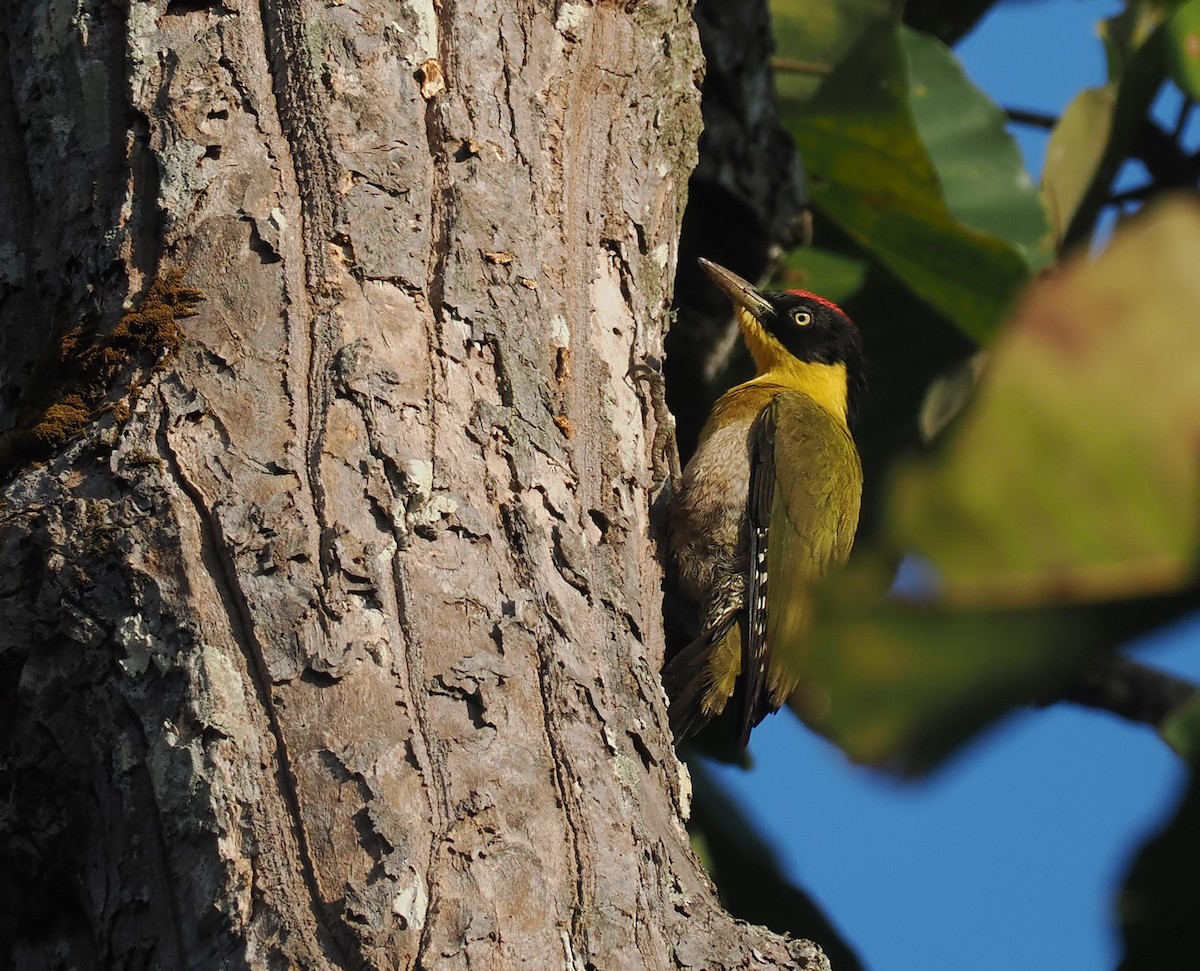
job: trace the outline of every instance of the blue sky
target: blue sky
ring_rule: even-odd
[[[785,713],[767,720],[752,736],[753,771],[718,766],[716,772],[774,845],[790,876],[815,895],[872,971],[1009,971],[1016,964],[1028,971],[1098,971],[1115,967],[1121,953],[1113,910],[1117,892],[1136,847],[1172,814],[1184,780],[1184,767],[1152,732],[1100,713],[1058,706],[1013,714],[927,781],[905,785],[849,764],[841,754]],[[1112,0],[1003,2],[957,49],[971,78],[1000,104],[1058,114],[1081,87],[1104,82],[1104,61],[1094,24],[1122,8]],[[1200,617],[1193,617],[1138,646],[1142,659],[1200,681]],[[1014,127],[1032,174],[1040,172],[1046,134]],[[1179,101],[1166,98],[1162,110],[1172,112]]]

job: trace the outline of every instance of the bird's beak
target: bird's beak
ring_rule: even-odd
[[[716,285],[738,306],[742,307],[758,321],[774,313],[772,306],[749,282],[728,270],[704,258],[700,258],[699,263]]]

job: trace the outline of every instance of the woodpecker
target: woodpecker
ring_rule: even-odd
[[[731,704],[740,746],[745,746],[752,728],[786,702],[797,681],[778,656],[802,639],[810,622],[812,585],[832,566],[847,559],[858,523],[862,484],[861,463],[850,429],[865,390],[864,361],[860,334],[847,315],[832,302],[806,291],[761,292],[731,271],[702,258],[699,262],[713,282],[732,300],[739,329],[753,357],[757,376],[725,393],[716,403],[700,435],[698,446],[669,494],[668,541],[677,587],[695,608],[694,639],[667,663],[663,678],[671,701],[670,718],[677,740],[694,733]]]

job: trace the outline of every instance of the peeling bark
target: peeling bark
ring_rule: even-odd
[[[522,5],[503,0],[128,2],[7,2],[0,34],[0,122],[20,136],[0,149],[1,432],[18,427],[52,381],[56,340],[83,321],[110,331],[126,306],[173,266],[204,296],[176,358],[130,374],[84,432],[46,462],[10,469],[0,501],[1,938],[11,967],[650,968],[822,967],[817,948],[732,921],[686,843],[687,779],[672,750],[658,675],[662,646],[660,578],[647,513],[654,417],[627,372],[660,352],[687,178],[695,162],[701,56],[686,6],[672,2]]]

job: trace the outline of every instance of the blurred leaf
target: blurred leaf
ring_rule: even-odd
[[[918,425],[923,442],[932,443],[963,409],[972,396],[986,364],[986,352],[979,352],[943,372],[930,386],[922,402],[918,418]]]
[[[943,44],[953,44],[971,30],[995,3],[995,0],[907,0],[904,11],[904,20],[909,26],[938,38]]]
[[[876,553],[853,558],[850,567],[821,590],[818,624],[792,660],[802,680],[789,704],[808,725],[829,738],[856,761],[908,775],[928,771],[978,731],[1015,706],[1053,700],[1096,654],[1113,649],[1133,636],[1196,609],[1196,590],[1191,588],[1155,597],[1098,604],[975,610],[932,601],[937,591],[930,589],[930,602],[905,601],[887,594],[892,572]]]
[[[1200,699],[1195,699],[1173,712],[1162,726],[1161,733],[1163,737],[1173,749],[1185,759],[1195,764],[1200,764]]]
[[[1139,61],[1143,52],[1167,18],[1170,7],[1177,5],[1177,0],[1127,0],[1124,9],[1119,13],[1100,22],[1098,33],[1105,46],[1109,81],[1123,80],[1139,69]]]
[[[911,107],[907,64],[896,21],[874,17],[812,96],[797,93],[786,75],[780,76],[781,110],[809,169],[812,203],[907,286],[978,341],[986,339],[1029,274],[1027,262],[1012,244],[960,224],[943,200],[940,178],[920,137]]]
[[[1174,819],[1141,850],[1129,874],[1120,901],[1121,922],[1125,944],[1125,954],[1118,971],[1162,971],[1191,968],[1196,965],[1196,935],[1197,917],[1200,913],[1200,776],[1193,770],[1191,782]]]
[[[1077,618],[1064,611],[1046,609],[974,611],[953,609],[934,603],[915,603],[886,599],[891,570],[872,557],[861,557],[824,592],[817,626],[796,660],[803,679],[790,704],[806,723],[832,740],[856,761],[905,773],[921,772],[935,765],[960,742],[1014,705],[1036,699],[1071,673],[1088,657],[1088,646],[1075,636]]]
[[[956,56],[938,40],[910,29],[903,29],[900,34],[907,63],[912,113],[922,141],[934,165],[948,209],[965,226],[1003,240],[1017,247],[1035,270],[1045,266],[1053,256],[1047,243],[1048,229],[1038,191],[1029,176],[1021,154],[1008,128],[1007,114],[969,80]]]
[[[1104,162],[1112,133],[1118,86],[1110,84],[1102,87],[1085,89],[1073,99],[1061,116],[1050,137],[1043,169],[1042,189],[1045,208],[1049,215],[1056,240],[1061,244]]]
[[[820,944],[836,971],[861,971],[860,959],[809,895],[790,881],[780,868],[775,853],[758,832],[754,823],[716,781],[703,762],[689,756],[688,763],[694,794],[689,830],[693,844],[717,886],[722,903],[734,917],[768,927],[774,931],[812,940]],[[798,807],[798,819],[803,807]]]
[[[1182,4],[1168,19],[1165,30],[1168,68],[1172,78],[1182,91],[1192,99],[1200,99],[1200,0],[1190,0]]]
[[[1200,548],[1200,293],[1200,203],[1176,200],[1125,226],[1098,260],[1080,259],[1034,286],[1012,324],[994,344],[979,392],[937,453],[905,462],[892,481],[884,545],[859,550],[849,569],[823,589],[816,629],[792,659],[803,682],[792,703],[804,719],[858,760],[908,771],[928,769],[972,733],[1013,705],[1049,697],[1093,655],[1194,607],[1196,551]],[[888,596],[894,555],[912,550],[931,565],[929,603],[907,602]]]
[[[1109,189],[1123,161],[1127,157],[1166,73],[1162,45],[1155,42],[1169,6],[1156,0],[1129,0],[1123,12],[1100,23],[1099,31],[1107,55],[1109,84],[1082,92],[1063,115],[1052,137],[1043,174],[1043,197],[1061,249],[1085,242],[1091,236],[1097,217],[1108,199]]]
[[[892,538],[896,549],[916,551],[935,565],[951,603],[999,606],[1087,601],[1155,593],[1175,588],[1192,577],[1200,539],[1200,275],[1200,204],[1176,199],[1119,231],[1108,251],[1095,261],[1082,260],[1034,287],[1001,341],[997,342],[977,400],[940,455],[902,467],[893,485]]]
[[[794,104],[801,103],[813,96],[824,78],[852,49],[864,33],[880,23],[894,21],[901,5],[893,0],[771,0],[772,25],[777,49],[777,88],[782,98]]]
[[[843,252],[817,245],[795,249],[789,256],[779,282],[780,286],[791,289],[807,289],[820,294],[840,305],[848,303],[863,288],[869,268],[869,261],[862,255]]]

